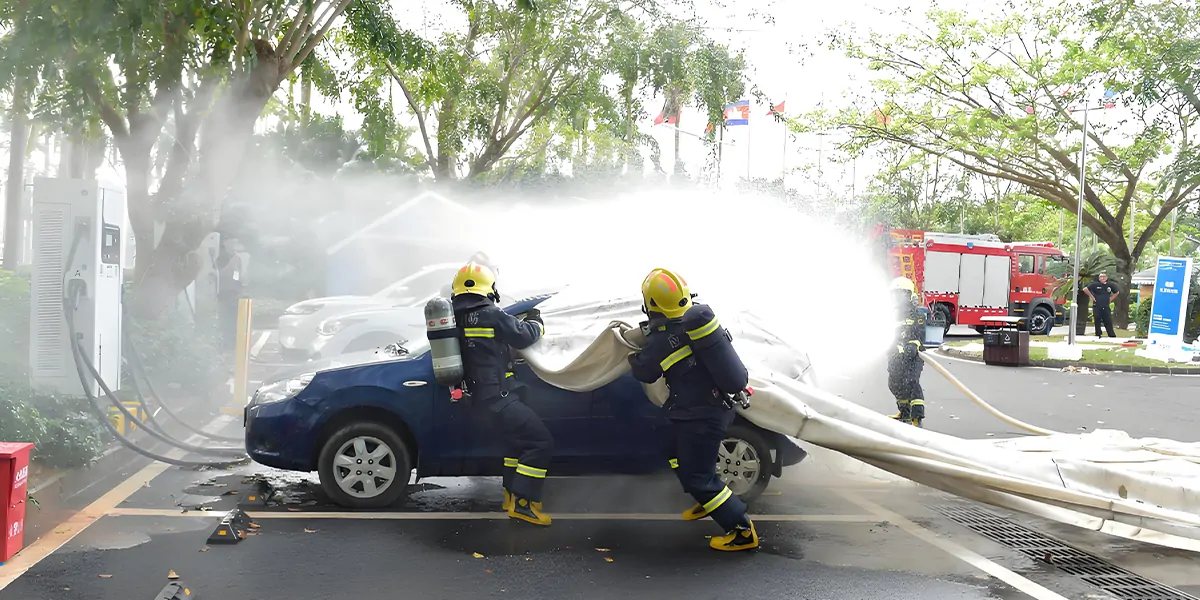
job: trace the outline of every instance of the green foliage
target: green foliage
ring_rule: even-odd
[[[1128,275],[1172,208],[1195,200],[1200,184],[1193,164],[1200,104],[1189,101],[1174,72],[1160,76],[1165,66],[1161,57],[1193,42],[1200,11],[1195,4],[1171,15],[1190,26],[1165,29],[1153,18],[1139,18],[1137,10],[1105,12],[1103,20],[1071,3],[1049,6],[1030,0],[1009,5],[1002,16],[977,20],[958,10],[934,9],[927,14],[927,24],[896,35],[857,35],[844,30],[833,35],[828,43],[874,70],[873,91],[846,111],[819,111],[796,123],[798,131],[838,128],[850,135],[844,149],[853,154],[875,149],[901,147],[934,157],[992,181],[1004,182],[1026,197],[1035,196],[1072,214],[1078,209],[1078,153],[1082,133],[1077,108],[1101,108],[1098,97],[1104,89],[1114,90],[1115,111],[1091,111],[1084,222],[1117,256],[1120,273]],[[1126,243],[1132,207],[1138,208],[1134,245]],[[1156,35],[1120,35],[1155,27]],[[1110,5],[1132,5],[1132,1],[1114,0]],[[1195,60],[1180,68],[1195,71]]]
[[[1136,335],[1141,338],[1145,338],[1148,334],[1151,314],[1152,310],[1152,298],[1142,298],[1138,305],[1136,313]]]
[[[7,416],[0,421],[0,441],[26,441],[35,443],[34,459],[48,466],[62,468],[72,468],[86,465],[96,458],[109,440],[101,425],[94,416],[85,399],[62,397],[34,392],[25,382],[0,379],[0,413]]]
[[[229,372],[224,359],[231,352],[222,352],[220,339],[213,318],[197,320],[210,323],[215,327],[195,326],[177,318],[166,317],[158,320],[138,319],[129,323],[126,332],[127,352],[136,351],[147,373],[160,393],[208,398],[212,392],[224,383]],[[123,374],[125,382],[131,382],[132,373],[127,368]]]
[[[11,343],[16,340],[28,340],[30,323],[29,284],[27,277],[17,275],[8,271],[0,271],[0,338],[7,341],[0,350],[0,378],[24,379],[28,377],[29,350],[27,342]]]

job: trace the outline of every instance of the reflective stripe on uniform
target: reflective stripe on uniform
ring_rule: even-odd
[[[511,372],[507,372],[505,375],[506,378],[513,377],[515,373]]]
[[[913,406],[924,406],[924,401],[919,399],[915,399],[911,401],[910,405]]]
[[[713,317],[708,323],[701,327],[687,332],[687,334],[692,341],[698,340],[716,331],[719,326],[718,318]]]
[[[675,469],[679,467],[678,460],[673,458],[669,460],[669,462],[670,468]]]
[[[688,346],[684,346],[669,355],[659,363],[662,371],[666,371],[675,364],[691,355],[693,350]]]
[[[494,338],[495,333],[493,328],[488,328],[476,327],[474,328],[464,328],[464,334],[466,337],[489,338]]]
[[[518,463],[516,469],[517,474],[523,475],[528,477],[542,479],[546,477],[547,469],[541,469]]]
[[[504,463],[504,467],[509,468],[516,468],[518,465],[518,458],[509,458],[507,457],[503,459]]]
[[[911,344],[915,344],[919,349],[922,345],[922,342],[919,340],[909,340],[908,343]]]
[[[731,490],[726,486],[720,493],[711,500],[703,505],[703,511],[707,514],[715,510],[719,507],[732,496]]]

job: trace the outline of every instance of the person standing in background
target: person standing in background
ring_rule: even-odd
[[[1103,325],[1108,337],[1116,338],[1112,322],[1112,317],[1110,305],[1120,291],[1118,287],[1109,281],[1106,273],[1102,272],[1098,275],[1098,280],[1087,285],[1084,290],[1093,303],[1093,312],[1095,327],[1095,334],[1097,338],[1102,337],[1101,326]]]
[[[221,236],[221,244],[216,263],[218,270],[218,281],[217,298],[219,331],[222,341],[226,348],[232,348],[236,342],[239,298],[243,295],[245,268],[241,246],[237,238],[230,234]]]

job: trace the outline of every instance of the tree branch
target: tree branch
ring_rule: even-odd
[[[410,108],[414,114],[417,121],[420,134],[425,147],[427,159],[432,171],[432,166],[436,160],[436,155],[434,154],[430,138],[428,134],[425,119],[424,110],[419,107],[415,98],[400,75],[390,62],[385,60],[384,62],[392,78],[398,85],[402,91]]]

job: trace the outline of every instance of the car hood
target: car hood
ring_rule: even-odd
[[[405,355],[398,355],[381,348],[357,352],[342,354],[322,359],[315,360],[300,364],[287,366],[273,373],[270,379],[274,381],[280,381],[297,377],[305,374],[336,370],[348,367],[367,365],[388,362],[399,362],[411,360],[415,357],[412,353]]]

